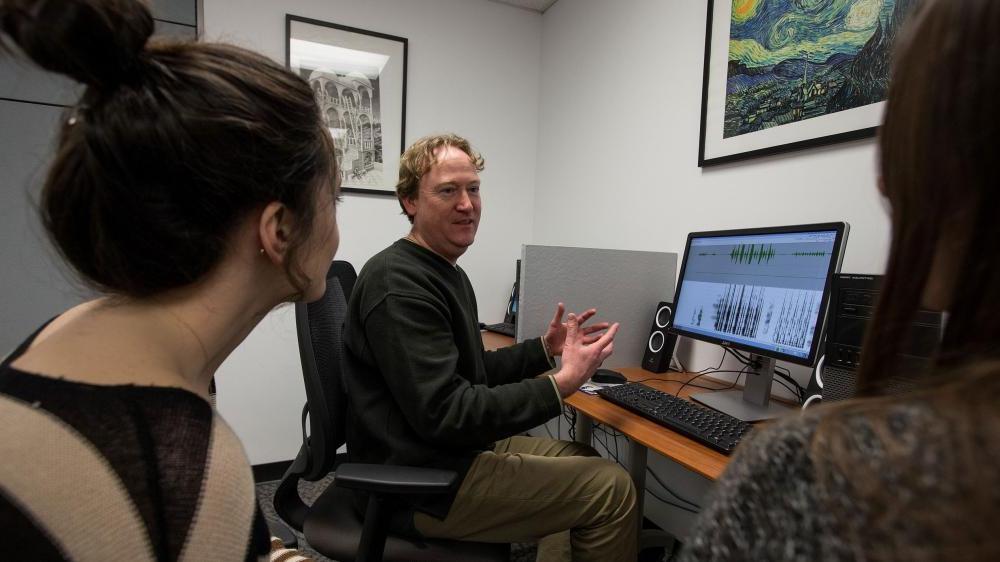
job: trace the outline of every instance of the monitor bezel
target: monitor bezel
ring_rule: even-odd
[[[845,222],[822,223],[695,232],[688,233],[674,296],[674,310],[678,309],[679,301],[692,240],[698,238],[815,232],[820,231],[835,231],[834,252],[829,264],[817,322],[817,331],[813,338],[808,356],[804,358],[794,355],[759,348],[739,342],[732,341],[678,328],[673,322],[668,331],[685,337],[784,361],[805,366],[814,366],[826,326],[828,309],[831,300],[833,275],[839,272],[846,244],[845,239],[850,225]]]

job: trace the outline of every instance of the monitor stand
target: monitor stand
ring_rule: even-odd
[[[770,393],[776,360],[772,358],[751,354],[750,359],[754,367],[748,368],[748,378],[743,390],[735,390],[708,392],[691,395],[691,399],[702,404],[746,422],[755,422],[775,418],[792,411],[788,406],[770,402]]]

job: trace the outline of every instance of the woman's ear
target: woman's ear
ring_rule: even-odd
[[[284,204],[274,201],[265,206],[260,215],[258,229],[262,253],[275,264],[283,264],[289,247],[292,228],[291,221],[291,216]]]

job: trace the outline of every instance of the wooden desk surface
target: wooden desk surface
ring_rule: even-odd
[[[564,401],[596,422],[611,426],[631,439],[705,477],[714,480],[720,476],[729,460],[729,457],[678,433],[620,407],[597,396],[576,392]],[[633,382],[638,381],[665,392],[674,393],[685,382],[695,375],[687,373],[673,373],[655,374],[636,367],[632,368],[614,368]],[[489,332],[483,332],[484,347],[489,350],[512,345],[513,338]],[[697,384],[725,388],[730,385],[702,376]],[[680,396],[686,398],[705,389],[688,386],[682,390]]]
[[[597,396],[576,392],[564,401],[596,422],[608,425],[652,450],[713,481],[720,476],[728,463],[729,457],[678,433],[638,415]],[[692,374],[671,372],[660,374],[654,374],[637,367],[631,368],[614,368],[633,382],[641,381],[645,384],[673,395],[683,383],[692,378]],[[726,388],[730,385],[702,376],[696,384]],[[688,385],[681,390],[680,397],[687,398],[692,394],[705,391]]]

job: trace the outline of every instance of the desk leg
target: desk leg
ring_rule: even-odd
[[[591,418],[577,410],[576,414],[575,431],[575,442],[582,443],[588,445],[588,446],[592,444],[592,428],[593,424]]]
[[[644,511],[645,483],[646,479],[647,457],[648,451],[647,447],[632,439],[628,439],[629,449],[629,472],[635,486],[637,494],[637,510],[639,514],[638,520],[640,537],[642,533],[642,523]]]
[[[649,548],[658,547],[671,547],[675,539],[665,531],[654,529],[643,529],[645,489],[648,448],[634,440],[629,439],[629,472],[636,488],[637,496],[638,528],[639,551]]]

